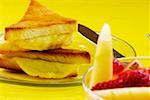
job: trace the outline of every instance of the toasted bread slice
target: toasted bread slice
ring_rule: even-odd
[[[36,1],[35,0],[31,0],[31,2],[23,18],[17,23],[5,28],[5,39],[8,40],[15,40],[28,39],[37,37],[41,36],[45,36],[51,34],[68,34],[74,32],[76,29],[76,21],[72,19],[63,17],[59,15],[48,9]]]
[[[40,37],[54,37],[57,35],[64,37],[64,36],[69,36],[67,35],[65,34],[72,34],[70,35],[70,40],[71,41],[73,34],[73,32],[77,30],[77,24],[76,20],[64,17],[61,16],[48,9],[36,1],[35,0],[31,0],[31,2],[29,5],[28,9],[23,17],[18,23],[11,25],[10,26],[5,28],[5,40],[9,41],[13,42],[12,41],[17,43],[17,41],[28,40],[34,39]],[[54,38],[56,39],[53,39],[47,44],[51,50],[51,47],[53,47],[56,45],[59,45],[60,48],[62,44],[66,44],[66,41],[61,41],[61,45],[57,42],[55,42],[56,40],[59,41],[59,38]],[[36,50],[36,48],[31,48],[23,47],[26,49]],[[37,42],[33,42],[32,40],[31,44],[35,44]],[[53,46],[49,46],[51,43]],[[46,48],[42,49],[43,50]],[[54,40],[54,44],[53,42]],[[48,49],[47,47],[46,49]]]
[[[22,71],[21,69],[17,64],[14,59],[5,57],[6,56],[0,55],[0,68],[11,69],[11,70]]]
[[[27,51],[23,52],[25,51],[18,52],[20,51],[15,52],[11,51],[13,52],[9,51],[0,51],[0,53],[6,55],[4,56],[13,57],[19,57],[26,58],[35,59],[39,59],[52,62],[70,63],[85,64],[90,63],[90,56],[88,52],[84,51],[75,50],[67,49],[56,49],[54,50],[37,51]]]

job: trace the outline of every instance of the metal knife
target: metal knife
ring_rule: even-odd
[[[99,35],[95,32],[89,28],[83,25],[79,24],[78,25],[78,32],[80,32],[83,36],[87,38],[96,44],[97,44],[97,42]],[[115,58],[117,58],[126,57],[120,53],[113,48],[113,53]]]

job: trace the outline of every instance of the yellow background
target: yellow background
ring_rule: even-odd
[[[79,23],[81,23],[87,26],[96,31],[100,31],[101,28],[104,23],[105,22],[110,24],[112,31],[113,35],[115,35],[127,41],[136,49],[137,55],[150,55],[150,39],[146,38],[145,34],[150,33],[150,1],[148,0],[37,0],[40,2],[44,5],[53,10],[65,16],[66,16],[77,19]],[[33,98],[37,100],[42,98],[48,100],[55,100],[59,99],[63,100],[75,100],[82,99],[84,98],[82,88],[81,86],[76,87],[64,88],[41,88],[27,87],[10,85],[1,83],[0,86],[0,100],[25,100],[29,99],[33,100]],[[30,0],[0,0],[0,31],[4,32],[4,27],[16,22],[21,18],[25,11],[28,5],[29,1]]]

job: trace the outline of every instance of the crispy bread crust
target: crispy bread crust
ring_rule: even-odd
[[[63,17],[48,9],[44,6],[39,3],[35,0],[31,0],[31,1],[27,10],[24,16],[23,17],[18,23],[11,25],[10,26],[5,28],[5,40],[6,38],[6,41],[9,36],[9,34],[10,34],[14,31],[26,29],[28,29],[42,27],[49,27],[54,25],[65,24],[75,25],[76,24],[76,20],[64,17]],[[70,31],[69,33],[71,33]],[[12,32],[9,32],[10,31]]]
[[[82,63],[86,63],[84,64],[90,63],[90,54],[88,52],[84,51],[75,50],[65,49],[56,49],[54,50],[37,51],[19,51],[15,52],[11,51],[13,52],[9,51],[0,51],[0,53],[6,55],[4,56],[13,57],[20,57],[34,59],[39,59],[47,61],[55,62],[68,63],[77,63],[81,64]]]
[[[32,28],[36,27],[49,26],[59,24],[69,24],[76,23],[76,20],[64,17],[63,17],[48,9],[44,6],[39,3],[35,0],[31,0],[31,1],[27,10],[25,14],[21,20],[16,24],[14,24],[8,27],[6,27],[6,33],[8,30],[17,29]]]

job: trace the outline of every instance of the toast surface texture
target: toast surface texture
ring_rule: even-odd
[[[5,39],[8,40],[15,40],[28,39],[37,37],[41,36],[45,36],[51,34],[68,34],[73,32],[76,31],[76,26],[77,28],[76,21],[76,20],[60,16],[60,15],[48,9],[44,6],[39,3],[35,0],[31,0],[31,1],[27,10],[25,14],[21,20],[17,23],[5,28]]]
[[[9,52],[11,51],[0,51],[0,53],[8,57],[19,57],[24,58],[37,59],[53,62],[67,63],[74,64],[86,64],[90,63],[90,54],[88,52],[84,51],[75,50],[67,49],[56,49],[54,50],[37,51],[20,51],[20,52],[18,51],[14,52],[16,51]]]

